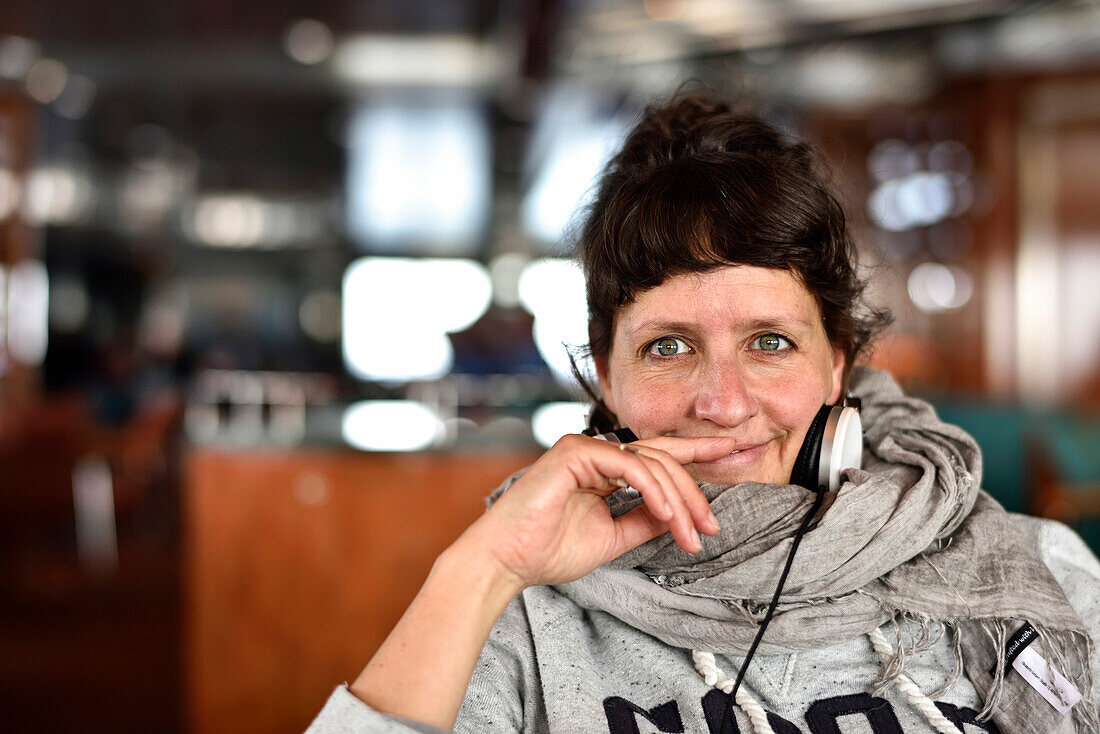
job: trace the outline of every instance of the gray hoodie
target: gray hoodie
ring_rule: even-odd
[[[739,707],[721,730],[728,695],[706,684],[693,664],[691,650],[671,647],[604,612],[583,609],[551,587],[528,588],[510,604],[494,628],[475,669],[454,732],[606,732],[610,734],[648,734],[652,732],[751,733],[755,729]],[[866,635],[827,647],[789,654],[755,655],[742,687],[764,707],[768,723],[776,734],[906,734],[937,731],[895,686],[876,692],[883,661]],[[1056,522],[1015,515],[1013,519],[1057,580],[1094,641],[1100,639],[1100,563],[1074,531]],[[934,700],[937,708],[965,734],[997,730],[993,724],[975,720],[981,699],[964,675],[946,693],[932,695],[948,681],[956,663],[948,634],[933,648],[917,654],[905,671]],[[339,732],[438,732],[435,728],[375,712],[340,685],[307,731],[311,734]],[[716,655],[716,663],[726,676],[735,676],[741,657]],[[1092,659],[1093,680],[1100,680],[1100,666]],[[1064,732],[1074,732],[1069,715],[1065,715]]]

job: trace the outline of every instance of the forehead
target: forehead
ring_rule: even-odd
[[[792,272],[752,266],[724,266],[701,273],[691,273],[672,276],[660,285],[645,291],[621,309],[618,315],[619,324],[629,334],[664,322],[688,320],[704,325],[712,321],[727,327],[740,324],[775,323],[809,328],[821,323],[820,309],[811,293]]]

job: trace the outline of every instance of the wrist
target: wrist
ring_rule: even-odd
[[[430,574],[461,578],[469,587],[470,593],[480,594],[489,602],[497,602],[501,609],[529,585],[497,559],[485,543],[480,542],[475,524],[438,556]]]

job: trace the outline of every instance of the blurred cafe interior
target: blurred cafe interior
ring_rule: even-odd
[[[730,95],[821,147],[835,171],[877,301],[892,308],[896,321],[871,358],[977,438],[985,451],[985,485],[1007,508],[1067,521],[1100,550],[1100,4],[1091,1],[928,0],[204,0],[5,0],[0,3],[0,704],[6,731],[294,732],[304,729],[334,686],[355,676],[399,616],[437,555],[484,508],[482,497],[559,437],[584,427],[586,407],[569,371],[569,353],[587,341],[582,275],[570,259],[570,240],[594,175],[643,106],[686,87]]]

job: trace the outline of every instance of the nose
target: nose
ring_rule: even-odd
[[[720,426],[730,428],[736,427],[758,413],[760,408],[754,392],[746,381],[742,366],[734,359],[726,359],[708,364],[700,376],[694,403],[695,418],[712,422]]]

